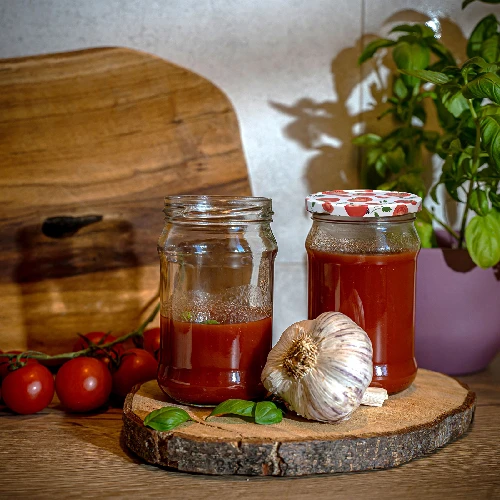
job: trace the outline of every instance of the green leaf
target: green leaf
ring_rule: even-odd
[[[415,25],[401,24],[403,25],[398,25],[393,28],[389,33],[399,32],[403,32],[412,33],[420,35],[424,38],[430,37],[434,37],[435,33],[429,26],[422,24],[413,24]]]
[[[436,63],[436,68],[439,66],[443,67],[446,66],[456,66],[456,62],[454,57],[450,50],[435,38],[430,38],[430,37],[425,40],[427,45],[428,45],[433,53],[437,55],[441,59]]]
[[[415,77],[423,80],[437,85],[441,85],[449,82],[450,80],[446,74],[439,72],[432,71],[421,69],[417,70],[400,70],[403,74]]]
[[[381,210],[383,211],[381,212],[391,212],[391,208],[389,207],[383,206]]]
[[[430,59],[430,50],[429,48],[418,43],[400,42],[394,47],[392,55],[398,69],[409,71],[424,69],[428,66]],[[419,79],[412,76],[404,75],[402,77],[406,85],[413,87],[417,86],[420,83]]]
[[[500,212],[493,210],[485,216],[476,216],[472,218],[466,228],[465,235],[468,251],[473,261],[482,268],[488,268],[497,264],[500,260]]]
[[[369,43],[363,50],[358,60],[358,64],[361,64],[372,57],[381,48],[394,46],[396,43],[395,41],[387,39],[378,39]]]
[[[460,141],[461,140],[457,138],[457,139],[452,140],[449,146],[449,151],[454,152],[460,152],[462,151],[462,147]]]
[[[490,191],[489,195],[493,208],[500,212],[500,194],[495,193],[491,191]]]
[[[482,56],[487,62],[491,63],[495,63],[499,58],[499,37],[497,33],[491,37],[487,39],[482,42],[480,51]]]
[[[461,88],[457,90],[457,87],[454,86],[450,87],[442,87],[440,90],[440,97],[443,104],[446,109],[456,118],[460,117],[460,116],[464,111],[469,109],[468,100],[463,96]]]
[[[382,140],[380,136],[375,134],[369,133],[355,137],[352,141],[353,144],[359,146],[371,146],[380,143]]]
[[[182,409],[174,407],[163,407],[149,413],[144,420],[144,425],[159,431],[168,431],[191,419],[188,413]]]
[[[400,147],[398,147],[392,151],[388,151],[385,155],[386,164],[392,172],[397,173],[404,167],[405,163],[405,155],[403,149]]]
[[[492,115],[481,118],[479,121],[481,133],[481,137],[484,147],[488,153],[490,160],[500,173],[500,115]]]
[[[227,414],[234,414],[244,416],[252,416],[253,411],[256,403],[249,401],[237,399],[229,399],[220,404],[211,412],[210,416],[217,416]]]
[[[470,58],[476,56],[482,56],[481,49],[483,42],[497,33],[498,22],[496,18],[492,13],[480,21],[473,30],[467,44],[467,56]]]
[[[262,402],[258,402],[255,407],[254,414],[254,419],[257,424],[265,425],[278,423],[282,421],[282,412],[273,402],[267,401]]]
[[[415,222],[415,227],[419,236],[422,248],[432,248],[436,246],[435,236],[432,224],[423,220],[417,219]]]
[[[469,205],[472,210],[478,215],[483,216],[490,212],[490,208],[488,198],[488,193],[479,188],[477,188],[470,193],[469,198]]]
[[[500,106],[495,104],[489,104],[482,106],[479,111],[478,114],[480,118],[487,116],[496,115],[500,115]]]
[[[394,81],[393,90],[395,95],[401,100],[405,99],[408,95],[408,90],[401,78],[396,78]]]
[[[201,322],[201,324],[214,325],[219,325],[220,323],[216,320],[211,319],[207,319],[207,320]]]
[[[192,322],[194,317],[193,313],[189,311],[183,311],[180,316],[182,321],[187,322]]]

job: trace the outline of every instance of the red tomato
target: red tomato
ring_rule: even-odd
[[[63,365],[59,370],[56,376],[55,384],[56,392],[62,404],[67,410],[75,412],[84,412],[93,410],[105,404],[110,394],[112,385],[112,380],[111,375],[106,365],[101,361],[95,358],[83,357],[79,357],[70,360]]]
[[[0,355],[0,383],[10,372],[9,367],[13,362],[13,360]],[[21,361],[27,364],[38,364],[37,360],[30,358],[21,358]],[[7,354],[18,354],[23,351],[19,351],[13,350],[15,351],[8,351]]]
[[[151,354],[158,360],[159,359],[160,339],[160,328],[151,328],[153,329],[146,330],[143,335],[143,348]]]
[[[397,216],[398,215],[403,215],[408,213],[408,207],[405,205],[397,205],[393,213],[393,215]]]
[[[332,204],[328,202],[323,202],[322,204],[323,208],[326,212],[331,213],[333,212],[334,208]]]
[[[128,350],[123,353],[119,367],[113,374],[113,393],[121,397],[125,397],[133,386],[156,378],[158,364],[155,358],[148,352],[142,349],[134,348]]]
[[[368,210],[368,206],[366,205],[352,206],[347,205],[346,204],[345,209],[348,215],[352,217],[363,217],[366,213]]]
[[[373,200],[373,198],[371,197],[363,197],[359,196],[357,197],[351,198],[346,201],[351,202],[369,202]]]
[[[54,381],[51,372],[45,367],[37,363],[33,364],[29,364],[8,373],[2,383],[2,396],[5,404],[13,411],[20,414],[30,414],[38,412],[46,408],[52,400],[54,393]]]

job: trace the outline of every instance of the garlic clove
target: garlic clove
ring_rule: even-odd
[[[369,337],[358,325],[341,313],[327,312],[312,320],[305,320],[294,324],[287,328],[269,354],[266,364],[262,373],[262,382],[267,389],[287,402],[292,410],[305,418],[327,422],[336,422],[347,419],[359,405],[372,377],[372,346]]]

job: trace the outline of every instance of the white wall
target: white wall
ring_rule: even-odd
[[[234,105],[240,122],[243,143],[254,194],[273,197],[276,212],[274,230],[280,248],[276,273],[275,337],[290,323],[306,317],[306,299],[304,241],[310,225],[302,204],[304,196],[312,190],[356,187],[356,152],[349,145],[353,127],[362,120],[361,111],[368,105],[360,86],[362,74],[356,63],[364,33],[385,34],[388,26],[403,21],[451,18],[442,24],[445,36],[447,26],[452,39],[460,39],[456,23],[468,34],[479,18],[498,7],[477,3],[461,11],[461,0],[438,0],[417,2],[408,0],[85,0],[0,0],[0,57],[12,57],[100,46],[120,45],[150,52],[190,69],[211,80],[226,92]]]

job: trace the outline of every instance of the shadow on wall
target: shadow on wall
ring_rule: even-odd
[[[394,26],[406,23],[431,23],[432,27],[459,60],[465,60],[466,40],[459,26],[448,19],[430,18],[424,14],[411,10],[404,10],[389,17],[381,26],[380,35],[366,35],[356,42],[355,46],[344,49],[333,60],[331,66],[333,89],[337,96],[337,101],[317,101],[309,97],[300,98],[294,105],[272,102],[270,106],[294,119],[284,129],[285,136],[295,141],[303,148],[314,153],[304,169],[304,179],[310,193],[328,189],[351,189],[359,186],[362,157],[351,143],[353,137],[365,132],[375,132],[380,135],[388,133],[396,124],[389,116],[379,121],[379,117],[386,107],[385,103],[392,83],[391,75],[396,71],[392,58],[386,50],[378,51],[377,58],[358,66],[357,61],[364,47],[367,43],[380,36],[386,36]],[[437,119],[431,106],[427,106],[428,118],[426,129],[433,130],[438,128]],[[431,159],[430,154],[425,160],[428,166],[425,181],[428,187],[432,184],[432,176]]]

